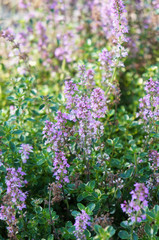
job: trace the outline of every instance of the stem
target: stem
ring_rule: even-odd
[[[131,230],[131,239],[129,240],[133,240],[133,232],[135,225],[136,224],[133,224]]]
[[[138,166],[137,161],[137,157],[135,152],[134,154],[135,166],[135,175],[137,172],[137,164]]]
[[[64,191],[63,185],[62,184],[62,189],[64,200],[65,204],[66,202],[67,211],[69,214],[69,204],[65,194]]]
[[[54,236],[57,237],[55,229],[54,223],[52,219],[51,208],[51,190],[49,190],[49,211],[51,223],[51,234],[52,232],[56,235]]]
[[[86,148],[86,140],[85,138],[84,146],[83,150],[84,148],[83,155],[84,161],[86,165],[87,173],[87,182],[90,181],[90,177],[89,164],[89,160],[86,160],[85,150]]]
[[[117,67],[115,67],[112,78],[111,77],[110,83],[112,83],[115,77],[116,73],[116,71]],[[110,87],[109,85],[105,93],[107,96],[108,91],[109,93]]]

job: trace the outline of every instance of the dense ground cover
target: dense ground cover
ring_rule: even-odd
[[[159,4],[158,0],[110,0],[59,0],[29,1],[19,0],[17,5],[12,8],[12,2],[6,7],[11,9],[10,19],[1,22],[0,41],[0,187],[0,239],[56,240],[61,239],[76,240],[105,240],[109,239],[150,240],[159,239],[159,84],[159,73],[158,69],[159,61]]]

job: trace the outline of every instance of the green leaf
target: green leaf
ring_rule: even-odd
[[[36,95],[36,91],[35,90],[31,90],[31,93],[34,95]]]
[[[134,169],[133,168],[132,166],[131,168],[130,168],[126,171],[124,173],[120,174],[121,177],[125,179],[130,177],[132,174]]]
[[[88,196],[89,196],[89,193],[88,192],[84,192],[84,193],[79,195],[77,199],[78,202],[82,201],[82,200]]]
[[[0,131],[0,136],[4,136],[5,134],[5,132],[4,131]]]
[[[87,208],[89,211],[90,212],[92,212],[95,208],[96,205],[93,203],[92,203],[88,205]]]
[[[95,186],[95,181],[91,181],[90,180],[89,185],[93,190]]]
[[[15,113],[17,115],[15,116],[20,116],[20,110],[18,108]]]
[[[107,226],[109,227],[106,227],[105,231],[106,229],[109,234],[111,238],[115,233],[116,232],[114,228],[111,226]]]
[[[84,232],[85,236],[90,239],[91,235],[91,233],[86,229]]]
[[[158,233],[159,227],[158,225],[154,225],[153,228],[153,234],[156,235]]]
[[[22,133],[24,131],[20,130],[16,130],[12,133],[14,134],[18,134],[17,135]]]
[[[8,99],[6,100],[14,100],[14,97],[10,96],[6,98]]]
[[[52,234],[48,236],[47,240],[54,240],[54,235]]]
[[[158,213],[159,211],[159,205],[155,205],[153,209],[154,209],[155,213]]]
[[[84,198],[83,194],[80,194],[77,198],[78,203],[79,202],[83,200]]]
[[[112,158],[110,162],[110,163],[112,167],[121,168],[121,163],[120,165],[121,162],[122,161],[115,158]]]
[[[42,110],[44,108],[45,104],[42,104],[39,108],[39,110]]]
[[[35,116],[39,116],[39,113],[37,111],[33,110],[32,111],[33,115]]]
[[[31,118],[27,118],[26,121],[35,121],[35,119]]]
[[[121,230],[120,232],[119,230],[118,236],[122,239],[130,239],[130,236],[127,231]]]
[[[136,233],[134,231],[133,233],[133,240],[138,240],[138,237]]]
[[[58,97],[61,101],[62,97],[62,94],[58,94]]]
[[[146,214],[151,220],[155,219],[155,214],[151,211],[152,212],[148,211],[147,210]]]
[[[113,145],[113,140],[112,139],[108,139],[107,142],[109,145]]]
[[[16,148],[16,147],[14,143],[10,141],[9,143],[10,149],[13,151],[11,152],[15,152]]]
[[[73,222],[69,221],[67,222],[66,223],[66,228],[71,227],[72,227],[72,223]]]
[[[117,143],[115,146],[115,148],[123,148],[123,145],[121,143]]]
[[[122,126],[119,126],[119,129],[124,132],[126,131],[126,128]]]
[[[71,212],[71,215],[75,217],[79,215],[80,213],[77,211],[75,210]]]
[[[80,211],[81,210],[85,210],[85,206],[83,204],[79,203],[77,205]]]
[[[148,236],[148,237],[152,237],[153,235],[153,230],[149,224],[148,223],[146,224],[144,229],[146,233]]]
[[[20,136],[20,141],[22,141],[23,143],[24,139],[25,139],[23,135]]]
[[[58,108],[54,106],[49,108],[53,111],[56,112],[58,111]]]
[[[121,198],[121,190],[119,188],[116,193],[116,195],[118,199]]]
[[[120,227],[121,226],[124,228],[129,228],[130,225],[129,225],[128,221],[123,221],[120,223]]]
[[[156,121],[156,125],[159,125],[159,121]]]
[[[25,98],[24,100],[28,102],[28,101],[32,102],[34,100],[31,98]]]
[[[43,164],[43,162],[44,164],[46,160],[44,159],[42,159],[38,161],[37,164],[39,166]]]
[[[102,228],[101,226],[96,224],[95,226],[94,224],[94,229],[97,234],[99,233],[99,229]]]
[[[157,133],[153,135],[153,137],[158,138],[159,138],[159,133]]]
[[[113,116],[115,114],[115,110],[113,109],[111,110],[106,114],[110,117]]]

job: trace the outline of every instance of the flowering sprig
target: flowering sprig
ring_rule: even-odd
[[[66,9],[65,2],[64,0],[44,0],[44,3],[47,7],[50,12],[49,15],[50,13],[50,19],[52,14],[53,15],[54,13],[54,20],[56,23],[61,22],[64,20],[65,13]]]
[[[29,71],[28,64],[28,55],[24,48],[23,49],[19,41],[16,40],[19,40],[16,36],[13,30],[14,29],[7,28],[7,29],[0,32],[0,37],[4,38],[6,42],[10,42],[11,44],[11,49],[8,55],[11,59],[11,65],[16,64],[18,65],[17,68],[18,73],[21,74],[25,74]]]
[[[23,9],[27,9],[30,5],[30,3],[28,1],[24,0],[20,0],[19,3],[19,8]]]
[[[140,102],[139,107],[140,110],[138,114],[136,115],[141,117],[141,121],[146,123],[146,127],[148,127],[153,124],[155,124],[155,121],[159,120],[159,82],[158,80],[154,81],[151,77],[145,84],[145,87],[146,95],[138,101]]]
[[[111,7],[113,23],[113,30],[112,30],[114,34],[115,38],[114,37],[113,41],[120,45],[124,42],[128,41],[127,40],[127,38],[125,36],[126,33],[128,33],[128,25],[127,20],[125,16],[126,10],[125,5],[124,5],[122,0],[113,0],[112,3]]]
[[[49,152],[53,151],[55,153],[55,157],[53,161],[54,170],[54,175],[57,181],[64,183],[69,181],[67,174],[67,168],[70,166],[67,162],[66,156],[68,152],[70,153],[71,142],[71,138],[76,134],[76,142],[77,146],[80,150],[79,156],[83,155],[83,160],[88,160],[92,150],[92,146],[93,140],[98,140],[103,133],[104,128],[103,123],[98,120],[104,117],[107,110],[107,100],[102,89],[98,88],[95,88],[94,75],[94,70],[92,69],[86,70],[85,66],[80,66],[79,76],[80,80],[78,84],[71,80],[65,82],[65,91],[64,89],[66,100],[66,110],[70,113],[63,113],[58,110],[57,115],[55,118],[55,122],[46,121],[43,131],[44,138],[46,138],[45,144],[48,145],[47,151]]]
[[[74,225],[75,227],[75,229],[74,234],[77,240],[85,240],[86,238],[85,233],[84,235],[84,231],[88,228],[86,227],[91,225],[91,224],[89,215],[84,211],[86,210],[82,210],[80,214],[77,216],[76,216]]]
[[[67,123],[70,119],[70,115],[66,113],[62,113],[61,111],[58,111],[56,116],[55,119],[56,122],[52,123],[54,122],[47,121],[45,122],[45,126],[43,130],[44,139],[45,137],[46,139],[45,144],[48,145],[47,151],[49,152],[54,151],[59,152],[57,151],[63,150],[67,147],[69,146],[68,141],[69,137],[73,134],[73,129],[70,128]]]
[[[49,61],[49,54],[47,49],[48,47],[49,41],[48,43],[48,38],[46,32],[46,27],[43,22],[39,21],[36,24],[36,31],[38,38],[38,50],[41,54],[42,55],[42,59],[45,59],[45,61]]]
[[[18,220],[16,216],[16,213],[20,213],[20,211],[26,208],[25,199],[26,201],[27,193],[22,192],[21,188],[28,182],[22,178],[25,174],[20,167],[16,170],[15,168],[7,168],[7,174],[6,181],[7,189],[6,193],[3,197],[2,199],[3,205],[1,205],[0,210],[0,219],[6,221],[7,225],[8,225],[7,230],[8,228],[8,234],[10,238],[14,238],[18,231],[18,229],[17,224]]]
[[[21,144],[20,148],[19,153],[21,153],[22,162],[25,163],[27,162],[27,159],[29,159],[29,156],[31,152],[33,152],[32,148],[33,150],[33,147],[31,145],[27,144]]]
[[[53,160],[53,175],[55,176],[56,180],[59,184],[60,189],[64,183],[68,183],[69,181],[67,169],[70,165],[67,162],[66,154],[69,148],[69,138],[73,133],[73,129],[67,125],[69,119],[70,121],[69,115],[58,111],[56,116],[55,118],[56,122],[54,123],[47,121],[45,122],[45,126],[43,130],[43,134],[46,139],[45,144],[49,145],[48,146],[47,151],[49,152],[53,151],[55,154],[55,156]]]
[[[69,31],[64,34],[59,34],[57,37],[58,42],[59,40],[60,46],[55,49],[55,57],[61,61],[65,59],[68,63],[72,61],[73,59],[73,53],[75,49],[75,34],[74,36],[73,32]]]
[[[62,185],[65,183],[69,183],[68,173],[67,168],[71,167],[70,166],[67,162],[67,158],[66,158],[64,153],[62,152],[55,152],[55,157],[53,163],[53,169],[54,175],[56,179],[56,181],[60,183],[58,186],[60,187],[58,188],[62,188]]]
[[[126,16],[126,10],[125,5],[124,5],[122,0],[112,0],[111,2],[109,1],[104,1],[101,5],[101,20],[102,26],[106,34],[106,36],[109,40],[112,46],[111,50],[108,51],[105,47],[99,54],[99,61],[101,65],[101,67],[102,73],[101,71],[102,79],[102,84],[104,84],[107,89],[106,92],[108,96],[113,95],[115,99],[113,103],[118,103],[118,102],[120,98],[120,90],[118,86],[119,85],[117,80],[116,79],[116,72],[117,68],[121,67],[125,67],[122,59],[128,55],[127,49],[122,45],[126,42],[127,42],[127,38],[126,34],[128,33],[128,24]]]
[[[149,159],[151,166],[152,171],[153,169],[154,177],[157,179],[155,179],[158,184],[159,182],[159,172],[158,174],[159,166],[159,152],[155,150],[151,150],[149,154]]]
[[[146,219],[146,215],[142,213],[142,209],[143,211],[147,206],[148,208],[148,201],[145,199],[147,198],[149,193],[148,188],[145,187],[144,183],[135,183],[134,186],[135,186],[135,190],[133,190],[129,193],[132,195],[132,200],[127,203],[125,200],[123,204],[121,204],[121,209],[122,207],[123,212],[127,213],[132,222],[141,222],[141,221]]]
[[[69,114],[70,114],[71,118],[76,122],[75,130],[78,134],[79,138],[78,146],[85,152],[88,157],[91,153],[92,139],[98,139],[102,135],[104,127],[102,123],[98,120],[103,117],[104,117],[107,109],[107,100],[102,89],[98,88],[95,88],[94,75],[94,70],[92,69],[86,70],[85,66],[79,66],[79,74],[80,80],[78,84],[73,82],[72,80],[66,81],[65,86],[66,108],[70,110]]]

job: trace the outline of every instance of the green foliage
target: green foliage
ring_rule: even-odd
[[[38,16],[25,22],[23,18],[15,23],[18,33],[25,30],[28,25],[33,31],[29,38],[30,50],[28,58],[20,58],[19,62],[13,65],[7,57],[10,45],[13,45],[11,51],[17,48],[12,41],[7,41],[4,53],[0,53],[0,205],[2,204],[6,195],[6,184],[7,168],[21,168],[27,174],[23,177],[29,182],[22,189],[28,193],[26,201],[27,208],[20,212],[16,208],[17,228],[16,239],[40,240],[75,240],[75,219],[83,210],[89,215],[91,224],[84,231],[85,240],[117,240],[121,239],[136,240],[159,240],[159,208],[158,204],[159,194],[159,186],[157,181],[158,171],[152,168],[152,163],[149,159],[150,152],[154,150],[159,152],[159,120],[153,122],[141,123],[141,119],[135,115],[139,112],[139,99],[145,96],[144,83],[151,77],[155,80],[159,79],[158,63],[159,59],[159,53],[157,47],[156,31],[153,26],[143,29],[143,16],[149,16],[149,10],[144,10],[143,14],[136,8],[137,13],[130,11],[134,4],[130,1],[124,1],[130,9],[129,20],[129,37],[136,40],[137,53],[133,53],[129,45],[129,55],[125,59],[125,66],[115,70],[114,78],[115,82],[104,85],[102,81],[102,72],[98,57],[103,48],[111,50],[113,43],[110,39],[106,39],[100,25],[94,27],[96,8],[88,9],[83,6],[75,18],[78,22],[61,22],[50,29],[48,11],[37,7]],[[55,188],[57,183],[53,174],[53,164],[55,157],[53,150],[48,151],[42,131],[45,125],[45,121],[56,122],[57,112],[67,113],[64,90],[64,83],[71,78],[76,82],[80,81],[76,67],[81,63],[85,65],[87,69],[93,69],[95,73],[94,79],[96,84],[85,89],[81,83],[80,87],[85,94],[96,87],[103,89],[107,98],[107,110],[105,116],[99,120],[104,126],[102,137],[92,138],[90,155],[86,161],[84,148],[78,149],[79,135],[77,131],[69,137],[69,148],[65,142],[63,147],[67,149],[66,157],[70,166],[68,172],[70,182],[63,184],[59,191]],[[144,209],[142,213],[146,213],[146,219],[140,222],[131,222],[129,216],[122,211],[121,204],[125,199],[128,203],[131,198],[130,192],[134,189],[135,182],[144,183],[149,187],[149,207]],[[58,37],[58,30],[64,32],[73,31],[78,30],[75,50],[73,60],[69,62],[56,58],[55,51],[61,43]],[[36,47],[39,39],[36,31],[36,23],[42,20],[47,29],[47,36],[52,39],[53,47],[48,43],[48,55],[51,62],[48,68],[48,63]],[[25,164],[19,151],[21,144],[28,144],[34,147]],[[7,222],[0,220],[0,240],[8,239]],[[71,128],[77,129],[80,123],[67,120],[66,125]],[[120,90],[118,94],[109,93],[109,84]],[[72,3],[69,17],[76,16],[77,9]],[[28,70],[24,73],[18,73],[18,69],[23,66]],[[141,1],[145,7],[149,1]],[[75,1],[84,4],[89,1]],[[132,17],[138,13],[140,18]],[[150,127],[148,131],[144,130],[146,126]],[[55,14],[52,9],[51,14]],[[53,187],[49,185],[55,183]]]

